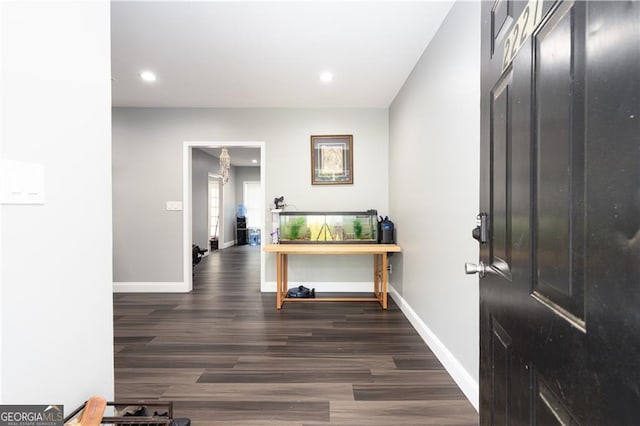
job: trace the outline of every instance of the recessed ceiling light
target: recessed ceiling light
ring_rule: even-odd
[[[328,83],[332,81],[333,79],[333,75],[331,72],[327,71],[320,73],[320,80],[325,83]]]
[[[253,159],[250,161],[254,164],[257,164],[258,163],[257,159]]]
[[[152,72],[147,70],[148,71],[142,71],[140,74],[141,79],[146,82],[155,82],[157,79],[156,74]]]

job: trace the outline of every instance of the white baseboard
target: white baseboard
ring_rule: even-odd
[[[296,287],[300,285],[310,288],[315,288],[315,292],[373,292],[373,282],[311,282],[307,283],[303,282],[289,282],[289,287]],[[262,292],[276,292],[276,282],[270,281],[263,284],[265,285],[261,289]]]
[[[447,348],[420,318],[410,306],[390,284],[389,289],[389,294],[400,308],[410,322],[431,350],[436,356],[476,410],[479,411],[479,384],[467,371]]]
[[[184,282],[113,282],[113,292],[116,293],[185,293],[189,292]]]

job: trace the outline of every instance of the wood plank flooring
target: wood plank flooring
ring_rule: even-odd
[[[189,294],[114,294],[114,319],[116,400],[174,400],[175,417],[190,417],[194,425],[477,425],[479,419],[476,412],[391,299],[385,312],[374,302],[285,304],[281,311],[275,310],[275,294],[262,294],[259,290],[259,247],[237,246],[212,253],[196,266],[193,292]]]

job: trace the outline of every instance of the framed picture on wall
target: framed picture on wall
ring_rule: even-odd
[[[353,184],[353,135],[322,135],[320,136],[311,136],[311,171],[312,185],[347,184]]]

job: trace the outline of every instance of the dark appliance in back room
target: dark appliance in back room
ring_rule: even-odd
[[[247,228],[246,221],[246,217],[242,216],[238,216],[236,223],[236,245],[246,245],[248,242]]]

